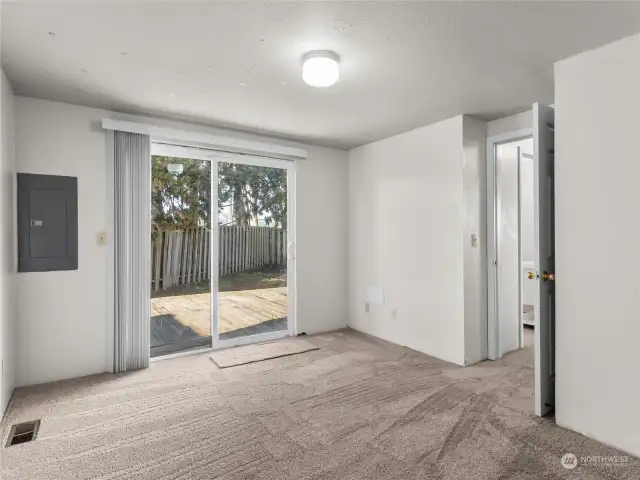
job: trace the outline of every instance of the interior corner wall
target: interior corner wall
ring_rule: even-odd
[[[296,167],[296,268],[297,290],[297,332],[310,334],[334,330],[347,327],[348,292],[347,273],[347,235],[348,231],[347,188],[348,155],[346,151],[310,146],[303,146],[308,152],[307,159],[299,161]]]
[[[107,268],[108,248],[97,243],[97,234],[107,229],[107,158],[106,134],[100,125],[103,117],[132,120],[132,116],[90,108],[29,98],[16,97],[16,155],[18,172],[77,176],[78,180],[79,268],[74,271],[21,273],[17,275],[19,315],[18,340],[18,385],[28,385],[108,371],[110,343],[107,312]],[[313,333],[347,327],[347,223],[346,200],[347,152],[279,141],[277,143],[307,148],[308,158],[296,164],[297,308],[298,332]],[[160,126],[272,142],[269,138],[163,120],[153,120]]]
[[[465,330],[463,258],[463,116],[453,118],[354,149],[349,152],[349,271],[350,327],[366,333],[460,365],[465,363],[464,334]]]
[[[487,253],[486,243],[487,209],[486,202],[487,180],[487,162],[486,158],[487,132],[487,123],[464,115],[463,120],[463,242],[464,268],[464,310],[465,364],[469,365],[487,358]],[[475,235],[475,242],[471,239]]]
[[[555,108],[556,322],[556,422],[560,424],[640,457],[640,393],[638,353],[640,297],[640,257],[638,253],[640,192],[640,163],[638,159],[638,113],[640,109],[640,34],[560,62],[555,65]]]
[[[16,213],[16,178],[14,138],[14,96],[9,83],[4,73],[0,69],[0,108],[1,112],[0,121],[0,227],[2,233],[0,237],[0,368],[1,381],[0,390],[0,418],[5,411],[16,384],[16,350],[17,328],[16,273],[17,264],[16,241],[17,230]]]

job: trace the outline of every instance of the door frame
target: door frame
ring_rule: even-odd
[[[211,258],[210,262],[211,280],[211,333],[212,345],[204,349],[195,349],[177,354],[201,353],[208,350],[214,350],[255,343],[274,340],[297,334],[296,250],[295,199],[296,195],[296,161],[256,155],[227,152],[210,149],[200,146],[179,145],[173,142],[169,143],[152,139],[151,155],[171,156],[211,162],[211,188],[212,208],[217,202],[218,189],[217,172],[218,162],[224,162],[275,168],[287,169],[287,273],[288,303],[287,329],[285,330],[223,340],[219,339],[219,283],[218,268],[219,246],[219,229],[213,229],[210,238]],[[156,357],[155,360],[168,357]]]
[[[533,137],[533,126],[496,135],[487,138],[487,234],[487,326],[486,347],[487,356],[491,360],[497,360],[502,357],[499,347],[500,343],[498,309],[498,279],[497,258],[499,239],[497,217],[498,212],[497,195],[497,165],[496,150],[498,145],[515,142]]]

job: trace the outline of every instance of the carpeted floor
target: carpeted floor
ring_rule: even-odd
[[[393,479],[639,479],[640,464],[635,458],[620,466],[581,465],[571,471],[562,467],[559,457],[568,452],[581,456],[624,454],[532,416],[533,378],[531,347],[509,354],[504,360],[463,368],[347,330],[307,338],[321,350],[223,370],[218,369],[205,354],[153,363],[149,370],[116,376],[104,375],[17,390],[2,428],[4,444],[10,423],[42,418],[41,430],[35,442],[2,449],[2,480],[32,479],[141,479],[252,479],[285,480],[338,479],[342,480]]]

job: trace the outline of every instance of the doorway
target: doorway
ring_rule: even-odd
[[[161,143],[152,143],[152,269],[151,356],[156,357],[203,348],[220,348],[274,339],[294,334],[295,329],[293,195],[295,178],[293,162]]]
[[[553,413],[555,401],[555,263],[554,210],[554,110],[550,107],[536,103],[532,110],[532,128],[488,138],[487,201],[488,315],[487,320],[487,350],[489,359],[498,360],[506,354],[524,348],[532,349],[535,381],[535,413],[540,416]]]
[[[535,290],[531,282],[527,282],[529,273],[534,271],[534,257],[533,164],[533,138],[529,137],[496,145],[495,151],[496,181],[496,255],[497,293],[496,314],[498,321],[498,357],[533,344],[533,328],[535,321]]]

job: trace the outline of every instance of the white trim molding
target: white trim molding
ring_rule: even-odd
[[[264,157],[289,160],[306,159],[307,151],[301,148],[256,141],[181,129],[162,127],[148,123],[119,120],[110,118],[103,118],[102,127],[106,130],[114,130],[149,135],[154,142],[173,143],[184,146],[190,146],[235,153],[254,155]]]

